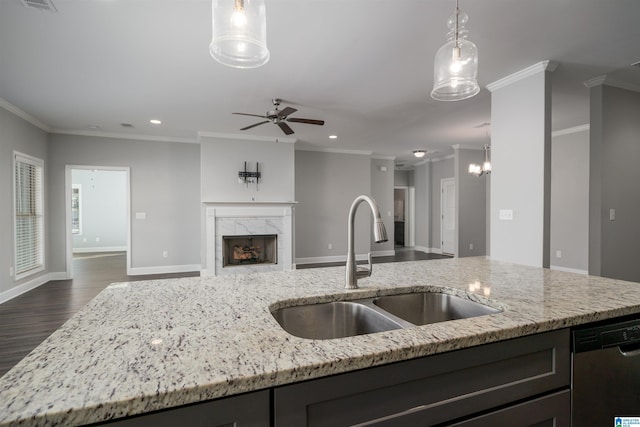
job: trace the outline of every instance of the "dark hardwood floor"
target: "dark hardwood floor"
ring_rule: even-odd
[[[111,283],[116,282],[192,276],[198,276],[200,272],[138,276],[127,276],[125,252],[124,253],[88,254],[74,258],[73,263],[74,279],[70,280],[51,281],[0,305],[0,377],[12,367]]]
[[[137,276],[127,276],[125,253],[105,253],[103,254],[90,254],[74,257],[73,263],[74,279],[70,280],[52,281],[0,305],[0,376],[3,375],[107,286],[115,282],[198,276],[200,272]],[[450,258],[446,256],[403,249],[397,249],[395,256],[378,257],[374,259],[374,263]],[[341,263],[330,263],[297,265],[298,269],[345,265]]]

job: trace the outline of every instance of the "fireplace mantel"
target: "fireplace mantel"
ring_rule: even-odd
[[[293,269],[293,221],[294,207],[297,202],[207,202],[203,203],[205,210],[205,240],[206,244],[205,267],[201,272],[202,276],[273,271],[288,271]],[[266,265],[250,265],[230,268],[223,268],[222,259],[222,236],[237,235],[258,235],[260,234],[276,234],[278,238],[278,263]]]

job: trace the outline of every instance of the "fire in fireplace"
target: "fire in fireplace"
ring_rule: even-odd
[[[259,264],[277,264],[277,235],[246,235],[240,236],[235,235],[231,236],[223,236],[223,267]]]

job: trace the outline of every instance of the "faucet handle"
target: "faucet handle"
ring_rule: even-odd
[[[356,270],[356,277],[359,278],[365,278],[371,276],[372,272],[372,256],[370,252],[368,254],[368,266],[366,267],[357,267]]]

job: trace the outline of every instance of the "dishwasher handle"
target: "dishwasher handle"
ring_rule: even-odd
[[[640,343],[633,343],[635,344],[622,345],[618,347],[619,351],[623,356],[628,357],[633,357],[640,356]]]

